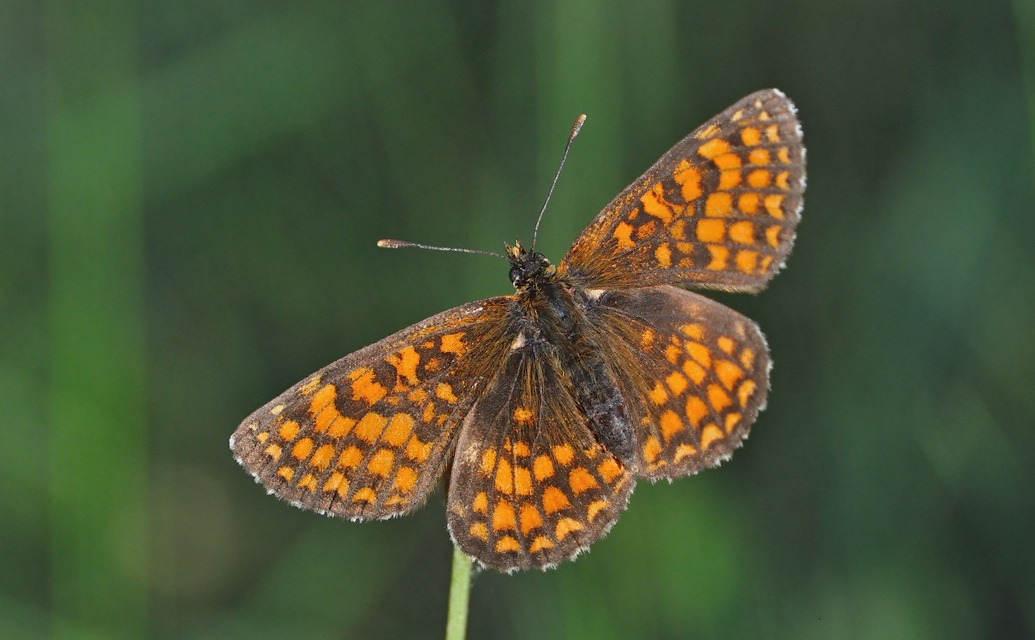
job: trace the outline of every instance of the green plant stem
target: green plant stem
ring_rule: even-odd
[[[446,640],[463,640],[466,634],[466,630],[472,566],[471,559],[464,554],[458,547],[454,547],[451,576],[449,601],[447,615]]]

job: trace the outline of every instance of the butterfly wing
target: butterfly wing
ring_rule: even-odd
[[[557,359],[549,355],[548,348],[518,340],[507,361],[485,394],[479,400],[463,424],[453,463],[448,499],[447,514],[450,533],[459,548],[483,564],[503,571],[550,567],[575,556],[608,531],[624,509],[634,483],[623,463],[595,440]]]
[[[681,284],[729,290],[754,291],[762,288],[782,265],[791,249],[805,185],[805,154],[794,106],[780,91],[769,89],[747,96],[680,141],[610,203],[579,236],[559,266],[559,270],[586,287],[596,289],[626,288],[662,284]]]
[[[696,294],[671,285],[637,289],[604,291],[590,311],[590,319],[598,333],[602,353],[615,371],[633,426],[636,449],[636,475],[652,478],[674,478],[717,465],[739,447],[766,401],[770,361],[764,337],[753,322],[732,309]]]
[[[437,315],[334,362],[300,382],[248,417],[231,436],[230,446],[238,462],[271,493],[304,509],[355,519],[384,518],[406,513],[420,507],[433,489],[455,440],[455,431],[507,353],[507,311],[514,299],[501,297],[464,305]]]

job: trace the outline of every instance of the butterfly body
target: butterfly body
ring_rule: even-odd
[[[673,479],[719,465],[742,443],[768,395],[770,363],[765,339],[753,321],[683,286],[754,292],[762,288],[783,264],[793,244],[805,183],[804,150],[793,104],[776,89],[749,95],[684,138],[600,212],[557,265],[519,243],[506,248],[514,294],[473,302],[439,314],[347,356],[310,375],[250,415],[230,437],[234,456],[269,492],[307,510],[358,520],[398,516],[420,508],[444,474],[448,479],[446,517],[453,542],[483,565],[505,571],[550,567],[577,555],[609,530],[624,509],[637,479]]]

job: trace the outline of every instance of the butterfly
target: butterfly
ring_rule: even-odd
[[[519,242],[506,248],[514,294],[477,301],[438,314],[341,359],[307,377],[250,415],[233,433],[229,444],[238,462],[272,494],[304,509],[355,520],[391,518],[421,508],[443,475],[447,480],[447,522],[454,544],[482,565],[503,571],[552,567],[577,555],[607,533],[624,510],[637,479],[673,479],[721,464],[740,446],[767,398],[770,363],[766,342],[758,327],[742,314],[683,287],[756,292],[782,267],[792,247],[805,187],[805,152],[794,105],[779,90],[769,89],[746,96],[679,142],[599,213],[556,266]]]

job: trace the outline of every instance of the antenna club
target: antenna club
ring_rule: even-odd
[[[572,126],[571,132],[568,140],[573,140],[577,136],[585,122],[587,117],[585,114],[580,114],[575,121]]]
[[[377,246],[381,248],[401,248],[409,245],[410,243],[398,240],[390,239],[382,239],[377,242]]]

